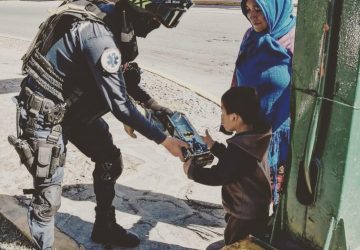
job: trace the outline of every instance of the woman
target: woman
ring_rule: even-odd
[[[279,166],[283,166],[286,162],[288,153],[290,132],[290,89],[291,65],[294,45],[295,31],[295,18],[292,14],[293,5],[291,0],[243,0],[241,3],[242,12],[250,22],[252,26],[245,34],[241,44],[233,79],[232,86],[249,86],[254,87],[257,91],[260,99],[261,107],[267,121],[271,124],[273,133],[269,148],[268,156],[272,174],[272,180],[274,187],[277,187],[277,175]],[[278,189],[274,188],[273,196],[275,205],[278,203]]]

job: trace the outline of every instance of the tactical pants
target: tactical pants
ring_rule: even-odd
[[[72,123],[70,127],[63,126],[64,133],[59,139],[58,143],[61,147],[61,153],[66,152],[66,147],[67,141],[71,142],[83,153],[96,163],[94,173],[94,188],[98,205],[104,208],[110,207],[115,194],[114,184],[116,180],[121,173],[122,163],[111,167],[117,168],[113,175],[114,169],[102,169],[103,163],[114,162],[114,159],[121,159],[120,151],[113,143],[112,136],[109,131],[108,126],[104,120],[100,118],[90,124]],[[60,206],[61,190],[61,184],[63,180],[64,172],[63,166],[59,166],[50,178],[38,178],[34,177],[34,187],[35,191],[28,212],[28,222],[33,239],[40,249],[52,249],[54,241],[54,217]],[[51,128],[45,125],[41,116],[40,116],[36,124],[34,132],[30,135],[25,133],[22,138],[27,140],[30,145],[40,139],[46,139],[51,132]],[[22,108],[21,113],[20,126],[23,130],[26,126],[27,116],[27,111]],[[110,175],[116,176],[110,181],[104,181],[99,175],[103,176],[106,170],[110,172]],[[78,166],[68,166],[71,167],[80,167]]]

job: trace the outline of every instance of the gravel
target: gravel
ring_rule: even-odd
[[[18,229],[10,222],[0,214],[0,249],[3,250],[31,250],[35,249],[32,245],[32,244],[26,237],[22,235]]]

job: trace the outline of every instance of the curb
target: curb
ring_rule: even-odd
[[[31,236],[28,225],[27,220],[27,209],[19,204],[16,198],[11,196],[2,194],[0,197],[0,214],[4,217],[10,222],[31,242],[33,242]],[[84,246],[79,245],[71,238],[65,234],[55,227],[55,240],[54,247],[58,250],[74,250],[76,249],[85,250]]]
[[[161,77],[171,81],[178,85],[182,86],[183,87],[192,91],[198,95],[210,101],[219,106],[220,106],[220,98],[213,95],[187,82],[184,82],[180,80],[166,74],[162,73],[158,71],[143,65],[141,65],[141,69],[157,75]]]

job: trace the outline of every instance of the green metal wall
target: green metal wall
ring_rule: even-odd
[[[282,230],[289,233],[291,237],[309,248],[318,249],[360,249],[360,89],[359,69],[360,45],[360,0],[323,0],[319,1],[299,0],[293,73],[292,94],[292,145],[291,167],[287,174],[288,180],[286,194],[282,202],[281,216],[282,220]],[[318,168],[318,174],[303,175],[312,171],[316,173]],[[308,190],[310,186],[314,196]]]

